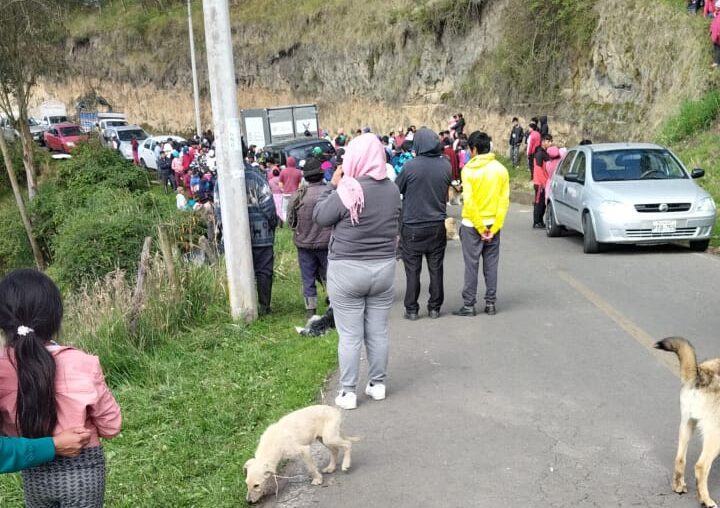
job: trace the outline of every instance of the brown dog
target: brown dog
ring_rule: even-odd
[[[697,426],[703,435],[703,444],[700,456],[695,466],[695,475],[699,500],[706,508],[717,508],[716,503],[710,498],[707,483],[710,469],[714,460],[720,453],[720,358],[697,363],[695,349],[686,339],[678,337],[669,337],[654,344],[657,349],[673,352],[679,357],[681,378],[683,384],[680,392],[681,416],[678,447],[675,462],[675,469],[671,486],[675,492],[680,494],[688,492],[684,476],[688,443]]]
[[[262,435],[254,458],[249,459],[244,466],[247,488],[247,500],[252,503],[256,502],[265,494],[264,483],[276,473],[277,465],[281,460],[301,457],[313,479],[312,485],[322,485],[323,475],[318,471],[310,452],[310,445],[318,439],[330,452],[330,464],[321,471],[329,474],[335,471],[338,454],[341,447],[344,451],[342,469],[345,473],[350,467],[352,442],[360,439],[343,436],[341,431],[342,413],[338,408],[322,405],[315,405],[292,412],[268,427]]]

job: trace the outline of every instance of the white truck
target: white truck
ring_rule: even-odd
[[[318,107],[314,104],[305,104],[266,108],[248,109],[241,111],[241,128],[244,139],[248,146],[253,145],[261,148],[276,143],[309,136],[317,137],[319,132]]]
[[[35,117],[43,126],[49,127],[60,123],[68,122],[67,110],[65,104],[60,101],[52,100],[42,103],[37,109]]]

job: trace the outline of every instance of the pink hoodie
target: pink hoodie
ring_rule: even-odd
[[[713,44],[720,45],[720,16],[716,15],[711,24],[710,28],[711,40]]]
[[[122,420],[120,408],[106,385],[98,357],[69,347],[55,346],[46,347],[54,357],[56,365],[55,386],[57,415],[58,421],[54,433],[59,433],[69,428],[83,426],[92,432],[88,447],[96,447],[100,445],[99,437],[110,438],[120,433]],[[19,432],[15,425],[17,390],[18,381],[16,371],[11,361],[13,354],[12,348],[1,348],[0,353],[0,416],[2,416],[2,433],[9,436],[18,436]]]
[[[546,163],[546,169],[548,177],[545,186],[545,198],[548,199],[551,180],[560,163],[567,153],[567,149],[554,146],[551,146],[546,150],[551,160]]]

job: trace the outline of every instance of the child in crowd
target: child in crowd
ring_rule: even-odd
[[[5,345],[0,351],[0,416],[3,434],[31,438],[50,436],[74,427],[86,427],[91,433],[90,443],[76,458],[58,457],[49,463],[22,471],[26,508],[71,507],[102,508],[104,501],[105,479],[105,459],[99,438],[112,438],[121,431],[121,410],[106,384],[98,358],[71,347],[62,346],[55,342],[61,327],[63,308],[60,292],[51,279],[41,272],[26,269],[13,272],[0,281],[0,326],[5,338]]]

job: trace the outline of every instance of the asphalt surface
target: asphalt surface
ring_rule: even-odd
[[[273,494],[263,505],[289,507],[544,507],[695,507],[693,465],[699,454],[699,437],[693,438],[688,457],[688,495],[677,496],[670,487],[679,420],[679,383],[674,355],[650,350],[651,343],[669,335],[684,335],[696,346],[699,358],[720,356],[717,334],[720,324],[716,293],[720,285],[720,259],[677,246],[621,247],[599,255],[583,255],[580,235],[549,239],[542,230],[532,230],[530,208],[513,204],[502,238],[497,316],[453,317],[450,312],[460,306],[463,266],[459,241],[449,242],[445,266],[446,301],[441,319],[429,320],[424,311],[416,323],[403,320],[404,271],[398,262],[395,306],[391,318],[391,349],[387,400],[377,403],[360,394],[358,410],[346,412],[346,433],[364,438],[354,446],[352,471],[326,474],[323,487],[312,487],[300,463],[290,463],[277,498]],[[716,468],[710,475],[710,492],[717,501],[720,496],[720,479]],[[324,463],[327,455],[318,447],[317,459]],[[425,282],[420,304],[424,308],[427,296]],[[328,393],[326,402],[332,404],[333,393]]]

